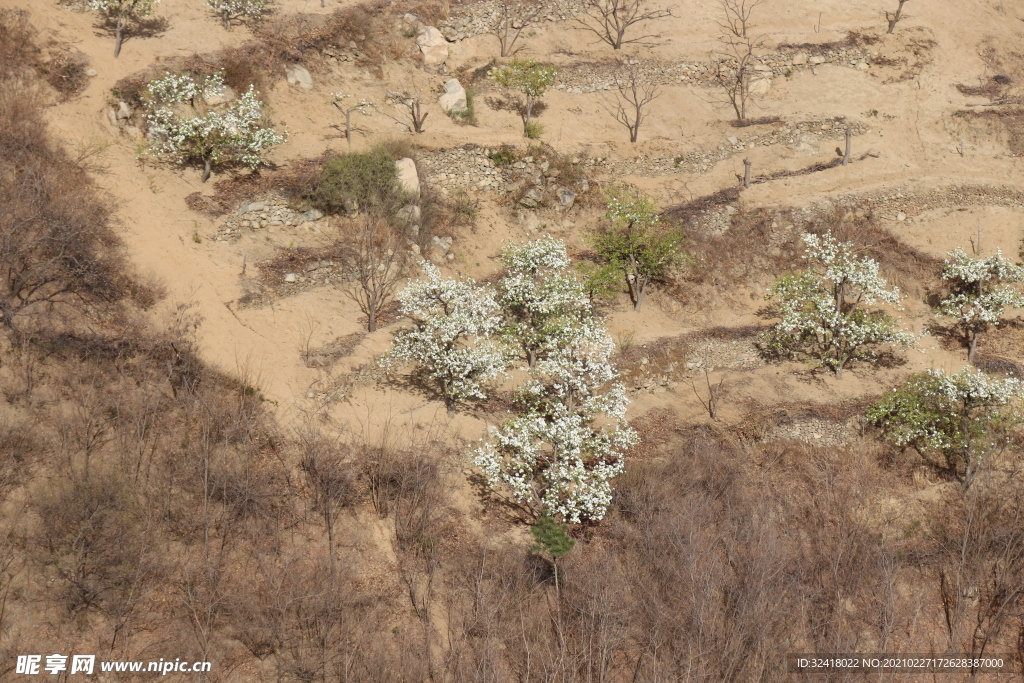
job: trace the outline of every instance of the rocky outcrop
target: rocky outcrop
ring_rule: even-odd
[[[437,73],[443,72],[446,61],[449,55],[449,49],[447,40],[437,28],[432,26],[421,26],[417,32],[416,42],[422,54],[424,69],[430,72]]]
[[[418,198],[420,194],[420,182],[415,162],[410,158],[405,158],[395,161],[397,175],[397,179],[402,190]]]
[[[310,89],[313,85],[312,77],[307,69],[300,65],[291,65],[286,72],[286,80],[291,85],[296,85],[304,89]]]
[[[439,105],[448,113],[463,111],[467,108],[468,104],[467,94],[460,82],[456,79],[451,79],[445,82],[444,87],[445,92],[439,99]]]

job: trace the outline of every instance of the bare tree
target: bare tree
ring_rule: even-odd
[[[638,68],[633,67],[628,70],[624,77],[616,76],[615,83],[618,90],[618,97],[615,103],[615,108],[609,110],[617,121],[626,127],[630,135],[630,142],[635,144],[638,140],[639,130],[649,114],[649,105],[660,96],[659,87],[649,79],[645,79]]]
[[[338,514],[341,508],[352,503],[355,495],[355,478],[347,454],[346,446],[336,438],[332,439],[325,436],[314,427],[299,436],[304,453],[299,464],[313,492],[314,506],[322,518],[328,539],[329,567],[331,577],[336,574],[335,545],[335,525]]]
[[[398,283],[403,279],[409,258],[409,251],[406,247],[404,236],[383,217],[368,215],[357,218],[354,230],[345,230],[338,250],[341,258],[352,277],[341,285],[343,292],[357,303],[367,318],[367,331],[374,332],[377,328],[377,319],[384,307],[391,301]]]
[[[0,314],[7,329],[18,329],[23,319],[33,316],[51,316],[57,308],[116,300],[124,296],[130,282],[124,274],[119,239],[112,226],[114,206],[100,195],[81,160],[73,158],[52,142],[40,114],[42,104],[39,93],[7,83],[0,90],[0,157],[4,169],[0,176],[0,273]]]
[[[886,17],[888,24],[887,34],[893,34],[896,25],[902,18],[903,7],[908,0],[899,0],[897,10],[893,13],[886,11]]]
[[[753,93],[753,87],[758,78],[755,66],[757,59],[756,52],[762,45],[763,41],[761,37],[755,37],[751,32],[753,27],[751,20],[753,12],[765,0],[721,0],[722,19],[719,23],[722,48],[717,54],[719,83],[723,89],[727,99],[733,108],[738,122],[743,123],[747,117],[747,107]]]
[[[705,383],[708,391],[708,399],[706,402],[700,395],[692,378],[688,380],[695,395],[708,413],[710,418],[713,420],[717,419],[718,408],[721,397],[725,376],[721,377],[718,383],[713,385],[710,381],[709,371],[705,367],[704,372]]]
[[[410,129],[417,134],[424,132],[423,125],[430,112],[423,112],[423,104],[418,90],[413,90],[411,94],[405,91],[399,92],[386,91],[388,96],[396,106],[405,108],[412,124]],[[386,115],[404,125],[408,126],[408,124],[384,112]]]
[[[671,9],[650,9],[650,0],[586,0],[583,18],[576,19],[585,28],[593,33],[616,50],[621,49],[624,44],[650,44],[648,39],[658,37],[654,33],[626,39],[624,34],[635,24],[673,16]]]
[[[500,45],[500,57],[505,58],[511,56],[516,52],[515,45],[523,31],[532,24],[543,10],[543,6],[530,0],[501,0],[498,7],[498,21],[492,30]]]

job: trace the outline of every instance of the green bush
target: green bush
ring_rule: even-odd
[[[509,166],[517,160],[517,156],[514,149],[504,146],[491,152],[488,156],[496,166],[501,167]]]
[[[536,122],[532,122],[525,125],[524,135],[529,139],[539,139],[543,134],[545,129],[542,124]]]
[[[394,159],[382,145],[368,152],[347,154],[332,158],[325,163],[320,181],[308,198],[312,206],[328,214],[354,213],[360,211],[389,214],[398,209],[406,199],[398,184]]]

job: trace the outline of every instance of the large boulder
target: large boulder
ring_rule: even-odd
[[[416,41],[423,57],[423,64],[425,69],[432,72],[441,72],[449,55],[448,42],[437,28],[432,26],[423,26],[418,29]]]
[[[313,85],[312,77],[306,68],[300,65],[291,65],[286,72],[286,80],[291,85],[297,85],[305,89],[310,89]]]
[[[466,109],[468,105],[467,95],[464,88],[457,79],[451,79],[444,83],[445,92],[439,99],[440,106],[448,113],[462,111]]]
[[[398,182],[402,190],[417,197],[420,195],[420,183],[415,163],[411,158],[405,158],[395,161]]]

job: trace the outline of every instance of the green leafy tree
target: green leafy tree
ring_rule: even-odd
[[[1024,268],[1003,257],[1001,251],[988,258],[976,259],[969,257],[961,248],[947,253],[942,278],[951,283],[951,294],[938,305],[936,314],[956,318],[969,349],[968,360],[973,363],[979,336],[990,328],[999,324],[1006,307],[1024,307],[1024,296],[1008,284],[1024,281]]]
[[[620,186],[610,189],[607,199],[607,227],[593,235],[592,242],[600,258],[624,276],[635,310],[640,310],[649,284],[686,258],[681,246],[683,237],[680,232],[665,225],[662,221],[652,200],[640,190],[626,186]]]
[[[553,67],[538,64],[532,60],[514,60],[509,63],[495,68],[489,72],[488,77],[500,85],[518,92],[522,97],[517,103],[517,107],[523,119],[524,133],[527,137],[537,137],[531,134],[534,130],[532,118],[535,107],[549,88],[554,84],[557,72]]]
[[[913,376],[902,386],[898,388],[867,410],[867,418],[875,425],[883,429],[887,439],[895,444],[913,448],[925,459],[941,458],[941,466],[966,488],[973,482],[982,464],[1011,446],[1010,430],[1021,423],[1018,402],[1024,392],[1024,382],[1010,378],[992,378],[973,368],[968,367],[950,377],[941,371],[930,370]]]
[[[902,298],[897,288],[890,288],[880,275],[878,263],[871,259],[854,255],[853,244],[837,242],[830,234],[823,235],[805,234],[807,270],[777,280],[765,298],[779,300],[781,320],[770,330],[761,336],[762,345],[776,354],[790,356],[808,356],[832,371],[841,379],[844,367],[853,359],[874,357],[874,346],[891,344],[907,347],[914,345],[915,336],[897,330],[897,318],[880,311],[868,311],[865,306],[882,302],[897,306]]]
[[[136,19],[149,16],[153,13],[160,0],[90,0],[87,7],[91,10],[102,13],[107,17],[116,21],[114,57],[118,58],[123,40],[123,32],[128,19]]]

